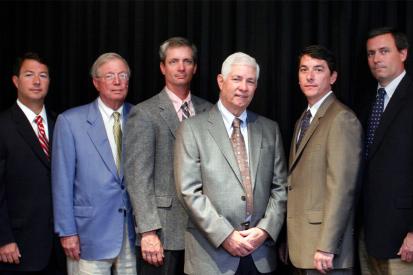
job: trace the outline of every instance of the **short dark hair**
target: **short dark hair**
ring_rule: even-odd
[[[163,64],[164,63],[166,58],[166,51],[170,48],[183,47],[187,47],[191,48],[192,52],[192,57],[195,65],[196,63],[197,65],[197,48],[195,44],[194,44],[186,38],[182,37],[172,37],[165,41],[160,45],[159,52],[160,60]]]
[[[325,47],[321,45],[312,45],[305,47],[301,52],[298,59],[299,65],[301,58],[305,55],[307,55],[313,58],[322,60],[326,61],[327,64],[331,73],[332,73],[337,70],[336,69],[336,58],[333,52]]]
[[[376,28],[369,31],[367,35],[367,40],[368,40],[377,36],[385,34],[391,34],[394,38],[397,49],[400,51],[404,49],[408,49],[409,45],[408,40],[406,34],[392,27],[379,27],[381,28]]]
[[[49,68],[45,59],[41,57],[40,56],[38,53],[32,52],[26,52],[21,56],[17,57],[13,69],[13,75],[18,76],[19,76],[22,65],[26,60],[34,60],[44,65],[48,68],[50,75],[50,71]]]

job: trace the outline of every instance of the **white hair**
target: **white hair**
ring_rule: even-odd
[[[256,80],[258,80],[259,76],[259,70],[260,72],[259,66],[255,59],[247,54],[241,52],[237,52],[232,54],[226,58],[222,65],[221,72],[222,76],[223,75],[224,80],[231,71],[231,67],[234,65],[245,65],[255,67],[256,71]]]

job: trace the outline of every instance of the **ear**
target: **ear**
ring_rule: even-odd
[[[160,62],[160,69],[163,75],[165,75],[165,64],[162,62]]]
[[[19,86],[18,80],[18,76],[14,75],[12,77],[12,81],[14,85],[16,88],[17,90]]]
[[[406,62],[405,61],[407,58],[408,53],[408,49],[401,49],[403,50],[399,51],[401,60],[402,62]]]
[[[224,78],[222,74],[218,74],[217,78],[217,82],[220,90],[221,91],[224,84]]]
[[[195,64],[193,70],[193,74],[195,74],[197,70],[197,64]]]
[[[98,88],[99,84],[98,86],[98,80],[95,78],[93,78],[93,82],[94,86],[98,92],[100,92]]]
[[[338,75],[336,71],[334,71],[331,76],[330,79],[330,85],[332,85],[336,82],[337,78]]]

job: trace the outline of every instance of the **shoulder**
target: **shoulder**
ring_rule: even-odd
[[[277,122],[268,118],[255,113],[251,111],[248,111],[248,123],[256,123],[261,125],[265,127],[265,128],[276,129],[279,127]]]

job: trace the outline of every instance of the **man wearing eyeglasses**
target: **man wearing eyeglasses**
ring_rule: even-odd
[[[112,269],[117,274],[136,274],[136,260],[134,250],[134,243],[135,237],[129,200],[125,187],[123,178],[122,155],[122,130],[130,108],[130,104],[124,102],[128,91],[128,85],[130,70],[126,60],[116,53],[106,53],[97,58],[91,69],[92,81],[100,96],[92,103],[68,110],[59,116],[56,123],[54,135],[52,166],[52,182],[55,225],[55,229],[59,236],[68,260],[68,274],[110,274]]]
[[[173,159],[173,145],[175,141],[175,132],[182,120],[191,116],[201,113],[210,108],[210,103],[192,94],[190,90],[191,80],[197,69],[197,50],[194,44],[181,37],[174,37],[165,41],[160,47],[160,69],[165,78],[165,87],[162,91],[151,98],[139,104],[132,109],[126,128],[125,139],[125,177],[137,223],[137,231],[141,237],[137,254],[140,268],[139,274],[169,274],[183,274],[184,254],[184,233],[187,223],[187,216],[176,196],[172,165]]]

